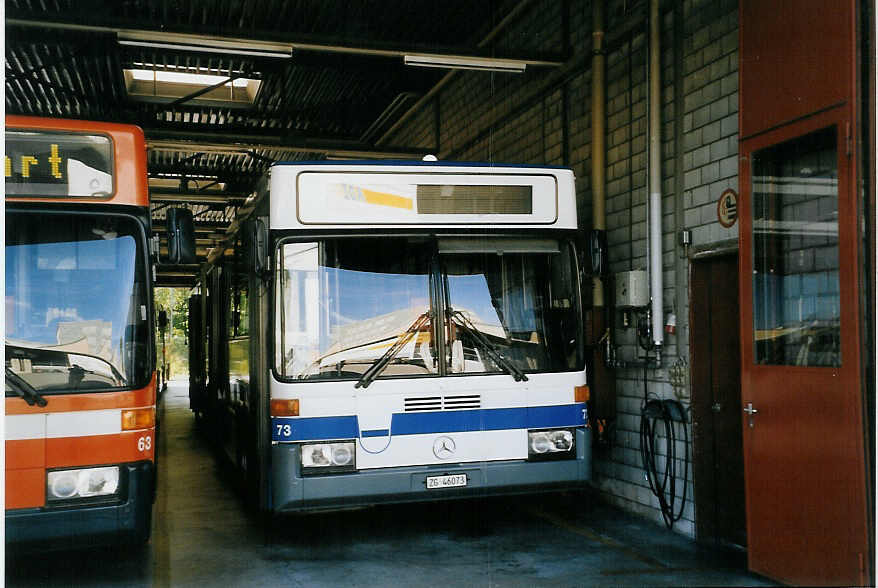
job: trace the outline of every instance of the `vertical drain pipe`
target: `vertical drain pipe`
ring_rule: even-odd
[[[688,312],[684,312],[683,301],[687,294],[688,274],[688,246],[683,245],[677,237],[685,229],[684,194],[683,137],[683,52],[684,29],[683,14],[683,0],[673,0],[673,39],[674,77],[673,81],[674,97],[674,185],[675,189],[674,202],[675,260],[674,259],[675,281],[674,312],[677,322],[676,354],[679,361],[688,362],[688,338],[683,335],[688,332],[689,319]],[[684,393],[688,394],[688,388],[684,388]]]
[[[605,10],[606,0],[592,0],[592,30],[593,46],[591,64],[591,180],[593,237],[605,246],[606,222],[606,169],[605,62],[606,58],[604,45]],[[592,279],[592,289],[591,330],[588,343],[592,348],[592,359],[590,381],[592,387],[594,435],[598,444],[606,444],[609,440],[605,435],[607,424],[616,418],[617,405],[615,373],[612,368],[612,321],[607,312],[611,305],[608,300],[604,281],[609,268],[603,267]],[[605,252],[602,256],[602,266],[607,257]]]
[[[593,9],[592,22],[593,34],[591,105],[591,180],[592,202],[592,225],[594,230],[606,232],[605,153],[605,59],[603,42],[604,38],[604,0],[593,0]],[[605,302],[603,278],[597,274],[593,279],[593,305],[595,309],[595,321],[599,316],[603,317]],[[597,336],[601,337],[606,326],[601,318],[600,323],[603,327]]]
[[[648,176],[649,206],[648,210],[650,290],[651,296],[651,324],[652,338],[656,353],[656,361],[660,363],[663,340],[663,275],[662,252],[662,207],[661,196],[662,192],[661,139],[661,54],[660,43],[661,27],[659,5],[659,0],[650,0],[649,27],[649,65],[648,76],[649,82],[648,161],[649,165]]]

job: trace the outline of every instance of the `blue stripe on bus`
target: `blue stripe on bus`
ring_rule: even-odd
[[[359,434],[358,419],[353,415],[346,416],[289,418],[272,418],[272,441],[279,441],[323,440],[350,439],[356,438]]]
[[[549,428],[567,426],[580,426],[585,424],[585,403],[568,405],[455,411],[415,413],[397,413],[392,416],[391,435],[402,435],[461,432],[487,430],[528,429]]]
[[[392,435],[407,435],[429,433],[442,433],[480,431],[482,421],[482,410],[461,410],[463,411],[400,413],[392,414],[391,429]],[[510,421],[507,428],[522,428]]]
[[[587,411],[585,402],[568,405],[528,407],[527,412],[528,417],[527,426],[528,429],[546,428],[566,426],[580,426],[585,425],[587,418]]]
[[[391,430],[381,429],[359,431],[358,419],[355,415],[326,417],[286,418],[272,418],[272,441],[302,441],[365,438],[391,435],[405,435],[521,429],[534,429],[584,425],[587,419],[585,403],[567,405],[410,413],[394,413],[391,418]]]

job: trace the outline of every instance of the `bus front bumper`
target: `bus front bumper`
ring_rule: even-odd
[[[589,429],[579,429],[576,435],[576,459],[535,462],[520,460],[400,467],[359,471],[350,473],[318,476],[301,476],[299,446],[295,444],[280,444],[272,446],[272,465],[274,472],[271,509],[275,512],[302,512],[312,510],[331,510],[385,503],[413,502],[549,491],[579,488],[591,478],[591,442]],[[467,479],[466,487],[427,489],[427,476],[465,474]]]
[[[150,532],[155,468],[153,462],[139,462],[131,464],[122,464],[120,480],[121,496],[115,502],[73,506],[7,510],[5,519],[5,539],[8,547],[37,545],[41,548],[53,546],[63,548],[103,545],[120,541],[144,542],[149,538]]]

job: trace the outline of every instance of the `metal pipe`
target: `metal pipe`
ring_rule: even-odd
[[[688,272],[688,261],[685,256],[688,248],[679,244],[679,233],[685,229],[683,148],[683,67],[684,53],[683,0],[676,0],[673,4],[674,42],[673,48],[674,62],[674,143],[675,149],[674,170],[675,201],[674,205],[675,249],[675,300],[674,309],[677,321],[676,349],[678,358],[683,359],[688,357],[688,339],[682,335],[688,331],[688,313],[684,311],[683,301],[687,294]]]
[[[648,183],[649,197],[649,258],[651,301],[651,327],[653,342],[657,349],[657,354],[660,358],[660,349],[663,343],[663,269],[662,258],[661,145],[661,84],[660,71],[661,63],[660,42],[661,26],[659,6],[659,0],[650,0],[649,35],[649,117],[648,125],[649,165]]]
[[[604,38],[604,0],[593,0],[593,34],[591,108],[591,164],[592,216],[592,225],[595,230],[606,231],[605,154],[605,57],[603,44]],[[603,280],[599,275],[592,278],[593,304],[596,308],[605,306]]]

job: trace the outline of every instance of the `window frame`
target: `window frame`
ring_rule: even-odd
[[[841,146],[838,141],[839,129],[837,124],[829,124],[754,150],[751,156],[751,171],[749,179],[752,198],[750,223],[754,227],[750,236],[750,263],[753,270],[751,280],[752,314],[749,326],[752,349],[752,360],[755,366],[767,366],[814,369],[839,369],[845,361],[841,343],[842,335],[842,317],[844,313],[841,278],[841,225],[838,210],[843,206],[839,175],[840,169]],[[756,210],[757,197],[765,199],[764,192],[757,189],[756,179],[764,176],[756,174],[758,165],[773,152],[782,153],[781,149],[787,150],[803,145],[805,141],[818,136],[831,137],[835,181],[835,238],[834,245],[836,262],[835,269],[827,272],[835,275],[835,300],[838,305],[836,321],[834,329],[837,342],[836,361],[832,363],[797,363],[798,357],[793,361],[783,350],[785,346],[781,340],[771,346],[770,341],[762,342],[759,338],[759,314],[756,309],[770,310],[780,318],[787,318],[782,298],[769,309],[768,291],[759,296],[757,281],[761,279],[761,290],[768,289],[766,277],[770,274],[782,282],[774,286],[781,289],[775,294],[782,297],[784,292],[783,278],[796,275],[822,275],[828,271],[805,273],[776,273],[761,265],[769,262],[766,253],[760,259],[758,253],[771,245],[777,249],[776,257],[783,269],[784,259],[793,250],[788,247],[789,236],[785,236],[780,230],[761,237],[755,229],[757,213],[764,209]],[[781,360],[772,361],[772,354],[778,349],[782,350]],[[785,206],[782,193],[776,204],[781,210]],[[780,161],[781,165],[792,163],[797,160],[788,158]],[[779,218],[760,218],[764,221],[784,222]],[[820,291],[814,293],[815,307],[818,303]],[[796,343],[795,346],[802,348],[811,343]],[[807,202],[818,202],[816,198]],[[757,268],[764,270],[757,274]],[[763,315],[763,322],[768,319]],[[775,339],[783,336],[782,332]],[[808,150],[809,155],[815,152]]]

